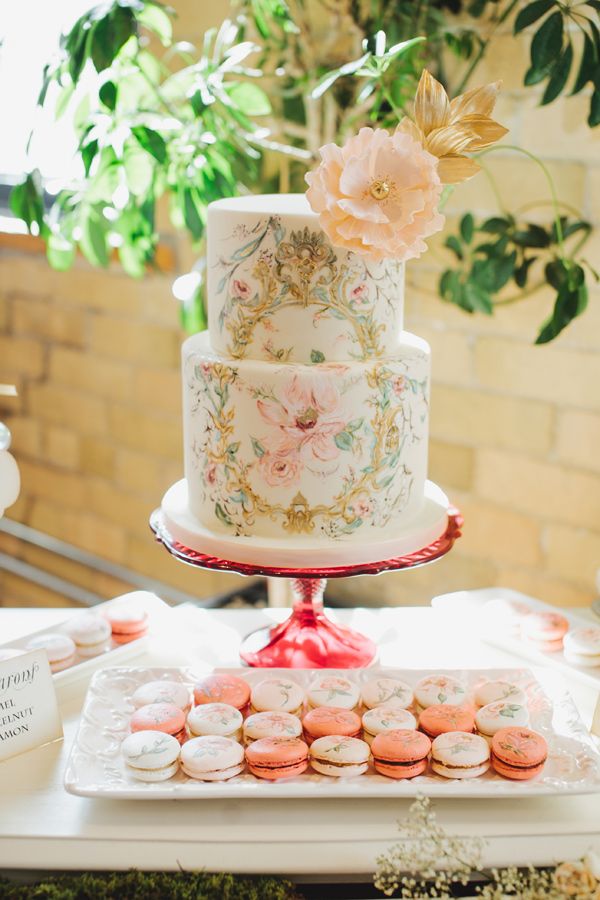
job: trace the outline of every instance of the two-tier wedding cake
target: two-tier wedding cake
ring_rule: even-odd
[[[427,342],[403,330],[404,261],[427,249],[423,239],[441,228],[444,221],[437,208],[442,189],[437,158],[406,128],[391,136],[381,130],[363,129],[342,148],[330,145],[321,150],[322,164],[311,176],[308,194],[250,196],[219,201],[209,205],[207,222],[208,330],[190,338],[183,344],[183,382],[185,479],[173,486],[163,499],[163,520],[174,539],[192,549],[238,562],[280,567],[340,566],[383,560],[417,551],[441,536],[447,525],[448,500],[427,478],[430,354]]]

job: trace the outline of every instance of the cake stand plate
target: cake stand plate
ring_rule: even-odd
[[[444,529],[434,540],[419,549],[407,554],[388,559],[340,566],[296,568],[257,564],[221,558],[192,549],[177,541],[169,531],[163,509],[156,510],[151,516],[150,526],[157,539],[176,558],[190,565],[203,568],[234,572],[247,576],[256,575],[291,578],[294,600],[290,617],[282,624],[257,630],[246,637],[240,649],[240,657],[248,666],[299,668],[354,668],[368,666],[376,657],[376,645],[367,637],[333,622],[326,616],[323,607],[323,594],[327,578],[378,574],[383,572],[417,567],[434,561],[447,553],[461,533],[462,517],[456,508],[446,508]]]

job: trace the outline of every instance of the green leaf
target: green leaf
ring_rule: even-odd
[[[580,92],[589,81],[593,81],[597,69],[596,54],[594,44],[588,33],[584,31],[584,42],[582,55],[580,65],[571,94],[574,95]]]
[[[520,11],[515,20],[514,29],[515,35],[543,16],[554,4],[554,0],[534,0],[534,2],[529,3]]]
[[[564,263],[562,260],[553,260],[545,266],[544,272],[546,280],[551,286],[558,291],[567,280],[568,273]]]
[[[500,217],[491,217],[481,225],[480,230],[487,233],[493,233],[502,234],[510,227],[511,223],[508,219]]]
[[[55,120],[59,120],[66,110],[73,95],[76,86],[72,83],[62,89],[59,94],[56,102],[54,114]]]
[[[539,83],[549,76],[550,65],[541,69],[537,69],[532,66],[527,71],[524,77],[524,86],[533,86]]]
[[[514,279],[518,287],[522,288],[526,286],[530,267],[535,261],[537,257],[530,257],[528,258],[524,258],[519,266],[515,268]]]
[[[534,248],[544,248],[550,246],[550,237],[546,229],[541,226],[534,224],[527,224],[526,228],[517,230],[512,235],[512,242],[518,246]]]
[[[136,197],[143,197],[148,191],[152,184],[154,176],[154,164],[151,157],[136,143],[129,141],[125,144],[123,159],[123,168],[125,172],[127,187]]]
[[[99,20],[93,25],[90,37],[91,57],[97,72],[101,72],[110,67],[123,45],[135,32],[136,27],[135,18],[131,9],[118,5],[111,9],[109,13]]]
[[[269,115],[272,111],[271,104],[267,95],[257,84],[250,82],[238,82],[226,85],[226,90],[231,100],[238,109],[248,116],[258,116]]]
[[[217,518],[224,524],[231,526],[234,524],[223,508],[220,503],[215,503],[215,514]]]
[[[51,233],[48,238],[46,249],[47,257],[50,264],[54,269],[62,271],[68,270],[73,263],[75,255],[75,245],[62,236],[57,234]]]
[[[458,273],[450,269],[445,271],[440,278],[439,288],[442,299],[458,304],[458,297],[461,290],[461,286]]]
[[[362,425],[364,420],[363,418],[361,418],[350,421],[346,427],[346,430],[352,434],[359,430]]]
[[[563,34],[563,18],[561,12],[556,11],[547,18],[538,30],[533,38],[530,49],[532,67],[538,71],[554,63],[562,48]]]
[[[325,362],[325,356],[320,350],[312,349],[310,355],[311,363],[318,364]]]
[[[130,277],[137,278],[142,278],[146,272],[146,253],[140,251],[135,241],[124,240],[118,249],[119,259],[125,271]]]
[[[106,81],[101,87],[99,91],[99,99],[108,109],[112,111],[115,109],[117,98],[117,87],[113,81]]]
[[[453,251],[459,260],[462,260],[464,257],[462,246],[460,241],[458,237],[454,235],[451,235],[446,238],[445,242],[445,246],[452,251]]]
[[[592,128],[600,124],[600,88],[596,87],[592,95],[590,103],[590,110],[588,118],[588,125]]]
[[[139,24],[155,33],[165,47],[170,46],[172,39],[172,21],[166,9],[161,5],[146,2],[141,10],[136,13],[136,17]]]
[[[489,293],[479,285],[471,281],[467,281],[464,287],[464,291],[465,299],[471,310],[481,312],[490,316],[493,312],[493,305]]]
[[[167,149],[165,141],[159,133],[152,129],[146,126],[133,126],[131,132],[143,149],[157,160],[161,164],[165,162],[167,157]]]
[[[311,98],[317,99],[323,95],[340,77],[353,74],[363,67],[371,57],[372,53],[368,52],[358,59],[350,61],[342,66],[327,73],[321,78],[311,93]]]
[[[346,431],[343,431],[335,435],[334,441],[337,447],[342,450],[351,450],[353,443],[353,438],[351,434]]]
[[[570,322],[585,310],[588,300],[588,292],[585,283],[581,283],[578,287],[572,288],[565,284],[559,289],[552,315],[541,329],[535,343],[540,344],[547,343],[554,339]]]
[[[266,452],[264,447],[255,437],[251,437],[252,446],[254,453],[257,458],[261,458]]]
[[[83,220],[81,223],[81,237],[79,242],[82,251],[85,256],[92,265],[103,267],[108,267],[109,257],[107,242],[106,227],[108,224],[94,209],[86,209],[83,213]]]
[[[24,180],[12,189],[9,202],[10,208],[14,215],[25,222],[29,230],[32,231],[32,225],[36,224],[39,234],[43,235],[45,231],[43,190],[40,173],[37,169],[27,175]]]
[[[558,97],[564,88],[570,73],[573,60],[573,47],[570,41],[568,42],[551,71],[550,77],[541,101],[541,105],[547,105]]]
[[[467,213],[462,218],[460,224],[460,231],[462,239],[466,244],[470,244],[472,240],[474,232],[474,220],[471,213]]]
[[[183,214],[185,224],[191,233],[194,240],[199,240],[204,231],[204,205],[194,189],[185,187],[183,190]]]

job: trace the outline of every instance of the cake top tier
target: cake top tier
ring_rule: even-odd
[[[208,308],[211,345],[221,354],[235,358],[251,358],[270,361],[310,363],[387,358],[395,355],[403,325],[403,264],[392,260],[373,262],[350,251],[331,246],[304,194],[260,195],[219,200],[208,207]]]

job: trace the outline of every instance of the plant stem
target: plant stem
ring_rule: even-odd
[[[498,27],[505,22],[519,2],[519,0],[510,0],[507,7],[495,22],[493,26],[485,39],[481,41],[479,49],[476,55],[472,60],[455,91],[455,94],[461,94],[465,89],[473,73],[485,55],[491,40]]]

